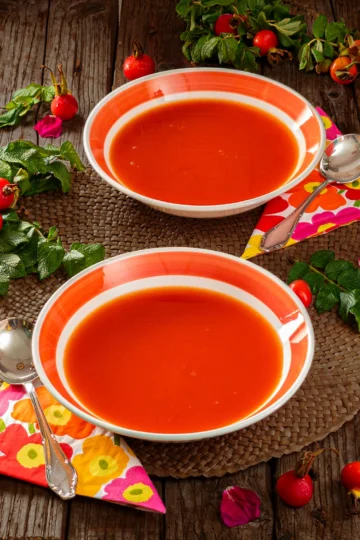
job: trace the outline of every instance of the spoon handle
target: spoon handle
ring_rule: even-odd
[[[288,215],[285,219],[265,233],[260,244],[260,249],[265,252],[270,252],[283,247],[287,243],[300,219],[307,208],[311,203],[330,182],[327,178],[301,203],[301,205]]]
[[[72,465],[65,455],[50,428],[40,404],[34,387],[32,383],[26,383],[25,386],[34,408],[42,437],[45,457],[45,466],[46,478],[50,488],[58,495],[65,500],[73,498],[76,494],[77,474]]]

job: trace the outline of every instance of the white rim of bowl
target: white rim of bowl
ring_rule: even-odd
[[[32,337],[32,354],[35,367],[41,381],[50,393],[62,404],[73,413],[89,423],[100,427],[106,430],[125,436],[140,439],[161,442],[182,442],[206,439],[227,434],[242,429],[258,422],[273,413],[285,404],[299,389],[306,377],[311,366],[314,353],[315,344],[313,327],[307,310],[298,298],[284,282],[271,273],[249,261],[224,253],[212,250],[193,248],[177,248],[157,248],[140,250],[116,256],[100,262],[81,272],[69,280],[58,289],[45,304],[40,313],[35,324]],[[82,411],[71,403],[58,392],[48,378],[40,362],[39,343],[39,338],[42,325],[49,310],[54,303],[62,294],[68,288],[75,282],[98,268],[111,264],[116,260],[144,255],[149,253],[164,253],[166,252],[188,252],[210,254],[228,259],[253,268],[260,274],[267,275],[287,293],[295,303],[304,318],[308,333],[308,348],[304,364],[297,379],[281,398],[265,409],[243,420],[215,429],[191,433],[172,434],[147,432],[134,430],[118,426]]]
[[[146,76],[131,82],[129,82],[114,90],[101,99],[91,112],[86,121],[83,134],[83,143],[86,155],[91,165],[98,174],[102,178],[112,186],[127,195],[148,205],[183,212],[193,212],[204,213],[234,210],[262,204],[290,189],[294,187],[302,181],[316,166],[320,160],[326,145],[326,133],[324,125],[319,114],[311,103],[299,93],[287,86],[283,84],[263,76],[242,71],[241,73],[221,68],[184,68],[165,71]],[[116,95],[121,93],[131,87],[141,83],[141,82],[179,73],[208,72],[228,72],[230,71],[237,76],[242,76],[264,80],[271,84],[285,89],[297,97],[310,108],[316,119],[320,128],[320,135],[319,148],[311,162],[305,170],[293,180],[273,191],[261,196],[243,201],[232,203],[217,205],[189,205],[173,203],[151,198],[131,190],[124,185],[114,180],[97,164],[90,147],[89,139],[91,126],[95,117],[101,108]]]

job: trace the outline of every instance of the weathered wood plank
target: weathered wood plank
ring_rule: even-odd
[[[137,511],[105,502],[85,499],[87,498],[79,497],[72,501],[67,539],[70,540],[159,540],[163,538],[163,533],[165,520],[163,515]],[[154,484],[161,497],[162,494],[162,485],[161,481],[155,481]]]
[[[84,124],[88,115],[94,106],[111,90],[116,36],[118,21],[118,0],[106,0],[90,2],[83,0],[73,0],[66,2],[62,0],[52,0],[50,9],[45,60],[45,64],[55,71],[57,64],[61,62],[67,77],[68,85],[79,102],[79,114],[72,120],[64,123],[64,128],[62,138],[56,140],[56,144],[64,140],[70,140],[83,158],[82,133]],[[50,83],[47,75],[46,80]]]
[[[277,538],[285,540],[352,540],[360,537],[360,518],[356,516],[349,516],[348,511],[349,507],[345,489],[340,484],[340,470],[345,463],[359,459],[360,453],[360,413],[354,421],[347,423],[342,429],[326,438],[322,446],[326,448],[336,448],[340,453],[340,458],[330,452],[325,452],[317,458],[313,469],[318,473],[318,477],[314,484],[314,496],[310,504],[300,509],[292,509],[286,506],[277,497],[276,506],[277,511],[276,524]],[[286,456],[276,462],[276,476],[293,468],[302,453]]]
[[[42,540],[61,540],[65,538],[66,515],[69,504],[63,501],[49,490],[1,476],[0,481],[0,540],[20,539],[24,538]]]
[[[184,62],[181,51],[181,43],[179,37],[184,26],[182,21],[177,18],[175,8],[176,2],[172,0],[154,0],[150,2],[144,2],[132,0],[122,0],[121,16],[114,77],[114,87],[118,87],[125,81],[122,71],[124,59],[132,53],[132,43],[135,39],[142,44],[148,54],[154,59],[157,71],[184,67]]]
[[[271,540],[273,536],[273,515],[271,499],[271,476],[269,464],[263,464],[238,473],[218,479],[206,479],[200,478],[177,481],[165,480],[165,499],[167,508],[165,540],[255,540]],[[227,486],[238,485],[245,488],[254,490],[262,500],[262,514],[260,519],[247,525],[230,529],[223,525],[219,516],[219,509],[222,492]]]
[[[48,13],[48,0],[9,0],[0,4],[0,107],[4,107],[16,89],[26,86],[32,82],[41,83],[42,73],[41,67],[44,57],[46,28]],[[36,132],[32,129],[36,115],[36,108],[28,114],[20,126],[13,128],[1,128],[0,133],[0,147],[17,138],[26,138],[36,143]]]

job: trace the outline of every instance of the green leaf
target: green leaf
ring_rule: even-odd
[[[360,302],[358,303],[350,309],[350,313],[354,316],[358,326],[358,330],[360,331]]]
[[[328,278],[332,281],[337,281],[341,273],[347,270],[355,269],[353,265],[350,261],[346,260],[340,259],[332,261],[326,265],[325,269],[325,273]]]
[[[349,320],[349,315],[350,311],[360,300],[360,289],[356,289],[348,292],[340,292],[340,299],[339,314],[343,321],[347,323]]]
[[[10,165],[5,161],[1,159],[0,160],[0,176],[1,178],[5,178],[10,181],[12,181],[13,177],[13,171]]]
[[[215,6],[230,6],[234,4],[234,0],[202,0],[202,5],[207,8]]]
[[[203,36],[197,41],[196,45],[192,48],[191,53],[191,57],[193,62],[196,63],[200,63],[202,60],[202,53],[204,45],[210,40],[209,36]]]
[[[9,288],[10,280],[2,275],[0,275],[0,296],[6,296],[8,293]],[[1,431],[1,423],[2,419],[0,419],[0,433]]]
[[[21,89],[19,89],[13,93],[12,100],[16,99],[20,97],[29,97],[34,98],[39,96],[41,92],[42,86],[33,82],[26,87]]]
[[[55,161],[47,165],[48,170],[60,181],[63,193],[69,192],[71,185],[71,176],[67,168],[64,164],[59,161]]]
[[[310,46],[309,44],[305,44],[301,49],[299,53],[300,58],[300,62],[299,69],[302,70],[306,68],[309,62],[310,58]]]
[[[316,295],[324,284],[325,283],[325,279],[323,275],[319,273],[310,271],[300,278],[302,279],[308,283],[310,287],[312,293]]]
[[[12,253],[8,253],[4,254],[0,253],[0,275],[3,279],[4,277],[13,279],[14,278],[18,278],[22,277],[26,275],[26,271],[24,266],[19,256]]]
[[[273,16],[275,20],[276,21],[280,21],[283,19],[288,17],[290,13],[290,10],[288,6],[280,4],[278,4],[274,6],[273,12]]]
[[[1,417],[0,422],[0,433],[4,431],[6,429],[6,425],[3,419]]]
[[[286,18],[281,21],[274,23],[269,24],[274,27],[282,34],[288,36],[292,36],[304,29],[304,22],[295,18]]]
[[[57,227],[53,226],[49,229],[47,236],[47,242],[51,242],[57,240],[58,236],[58,231]]]
[[[41,101],[48,103],[49,103],[54,99],[55,95],[54,87],[52,86],[43,86],[41,90],[40,97]]]
[[[345,24],[346,23],[339,21],[341,22],[332,22],[327,25],[325,32],[325,39],[330,42],[343,42],[347,33],[348,33],[348,29]]]
[[[228,37],[230,38],[225,38],[220,41],[218,52],[218,56],[220,64],[225,63],[233,63],[235,60],[238,44],[237,40],[232,37]]]
[[[24,106],[20,105],[19,106],[8,111],[0,115],[0,128],[6,127],[9,126],[15,126],[19,124],[20,122],[20,114],[24,108]]]
[[[38,274],[40,280],[44,279],[48,277],[56,271],[60,266],[63,260],[65,253],[63,247],[58,244],[51,243],[43,241],[38,244],[37,254],[38,264]]]
[[[191,61],[191,53],[189,47],[191,45],[191,41],[186,41],[182,47],[182,53],[188,61]]]
[[[256,15],[264,8],[266,3],[265,2],[264,0],[248,0],[248,6],[252,13]]]
[[[348,270],[342,272],[339,276],[337,280],[338,284],[344,288],[348,290],[356,289],[360,289],[360,269],[354,269],[356,268]]]
[[[25,196],[30,196],[50,191],[54,191],[59,190],[60,186],[58,179],[54,177],[48,176],[50,177],[32,179],[30,189],[26,192]]]
[[[304,262],[296,262],[293,266],[289,272],[287,280],[288,285],[289,284],[294,281],[301,278],[308,273],[310,269],[308,264]]]
[[[4,223],[17,223],[21,220],[20,219],[17,213],[14,209],[7,209],[2,215]]]
[[[0,232],[0,253],[8,253],[14,251],[18,247],[25,244],[29,241],[27,235],[19,231],[17,224],[14,224],[2,229]]]
[[[62,144],[60,148],[62,156],[64,156],[60,158],[69,161],[72,168],[76,169],[77,171],[81,171],[85,170],[85,167],[80,158],[78,154],[70,141],[67,141]]]
[[[63,260],[63,264],[66,272],[69,277],[71,277],[75,275],[81,271],[85,268],[85,256],[76,250],[69,251],[71,252],[66,253]]]
[[[202,51],[202,59],[204,60],[210,58],[215,54],[219,44],[220,44],[222,38],[218,37],[213,37],[208,40],[204,45]]]
[[[328,263],[329,263],[334,260],[335,256],[335,252],[328,250],[320,250],[314,253],[313,253],[310,259],[310,264],[315,267],[317,268],[324,269]]]
[[[332,43],[324,42],[323,47],[323,53],[326,58],[334,59],[335,54],[333,46],[333,45],[330,44]]]
[[[238,3],[237,8],[239,13],[243,15],[245,14],[248,8],[248,0],[238,0]]]
[[[312,27],[312,31],[313,35],[317,38],[323,38],[325,34],[325,30],[328,24],[328,20],[326,16],[322,14],[315,19],[315,20]]]
[[[79,252],[84,255],[86,260],[86,264],[85,268],[104,260],[105,256],[105,249],[103,245],[99,244],[89,244],[73,243],[70,248],[71,251],[75,250]]]
[[[40,241],[40,236],[36,232],[32,234],[30,239],[27,245],[22,249],[16,252],[20,258],[27,272],[29,273],[31,269],[37,265],[38,255],[38,245]],[[35,231],[35,227],[31,230]]]
[[[336,285],[332,284],[325,284],[319,291],[316,298],[315,305],[316,308],[319,314],[330,310],[339,302],[340,298],[340,293],[339,289]]]
[[[178,15],[182,18],[186,18],[190,12],[192,7],[192,0],[180,0],[176,6],[176,11]]]
[[[323,54],[313,47],[311,50],[311,51],[316,62],[319,63],[323,61],[324,59]]]
[[[288,36],[284,34],[278,33],[278,37],[280,45],[284,48],[295,48],[296,50],[299,48],[294,40],[293,40]]]
[[[29,431],[29,433],[30,435],[36,433],[35,427],[33,423],[29,423],[28,427]]]
[[[29,175],[25,169],[21,168],[20,168],[13,179],[13,183],[17,184],[20,190],[22,195],[24,195],[29,191],[31,190],[31,184]]]
[[[243,69],[246,71],[250,72],[254,72],[258,71],[259,67],[256,61],[254,53],[248,49],[249,50],[245,50],[243,61]]]
[[[202,22],[205,24],[210,25],[212,26],[216,21],[221,14],[222,13],[221,9],[216,10],[207,12],[205,12],[202,16]]]

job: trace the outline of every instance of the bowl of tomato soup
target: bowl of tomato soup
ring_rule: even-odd
[[[232,256],[208,250],[185,248],[165,248],[139,251],[108,259],[82,272],[63,285],[45,305],[35,325],[32,344],[35,366],[44,385],[61,404],[86,421],[126,436],[165,442],[187,441],[217,436],[244,428],[264,418],[286,403],[301,385],[310,367],[314,349],[313,330],[306,309],[288,287],[272,274],[252,263]]]
[[[239,71],[217,68],[192,68],[157,73],[124,85],[107,95],[92,111],[85,125],[83,143],[89,162],[102,178],[115,188],[144,203],[164,212],[187,217],[222,217],[246,211],[263,204],[301,182],[317,164],[325,147],[325,130],[321,119],[310,103],[298,93],[282,84],[261,76]]]

